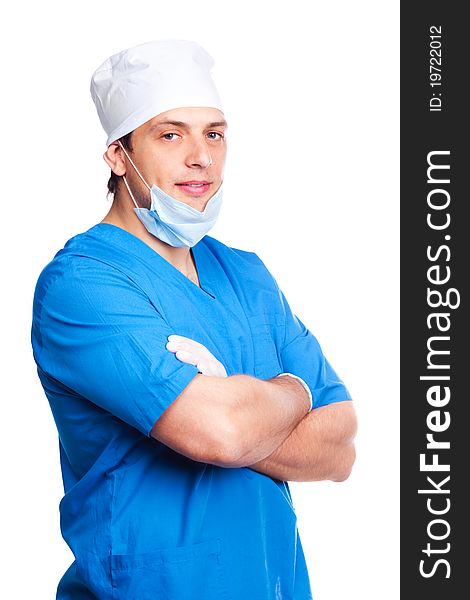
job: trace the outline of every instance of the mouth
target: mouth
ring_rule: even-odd
[[[187,194],[191,196],[201,196],[207,193],[209,189],[213,182],[207,181],[201,181],[193,180],[175,184],[177,187]]]

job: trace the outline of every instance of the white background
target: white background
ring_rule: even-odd
[[[216,60],[215,76],[229,123],[224,205],[212,235],[232,246],[257,252],[276,278],[294,311],[319,339],[325,353],[352,393],[359,417],[356,466],[348,482],[291,483],[301,536],[310,571],[315,600],[395,600],[398,596],[398,428],[399,414],[398,377],[398,2],[351,1],[227,2],[204,0],[198,2],[117,0],[74,3],[47,0],[16,3],[3,10],[1,39],[2,165],[2,400],[2,598],[53,599],[58,580],[71,562],[71,554],[60,535],[58,505],[62,495],[56,430],[32,360],[29,339],[32,295],[39,272],[68,238],[100,221],[109,207],[105,195],[108,170],[102,158],[105,139],[89,94],[90,75],[105,58],[121,49],[153,39],[172,37],[197,40]]]

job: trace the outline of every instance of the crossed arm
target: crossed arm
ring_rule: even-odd
[[[328,479],[338,482],[346,479],[351,471],[355,456],[353,440],[356,432],[356,417],[351,401],[338,402],[309,411],[309,400],[303,386],[297,381],[289,377],[277,378],[267,381],[244,375],[235,375],[228,377],[200,375],[196,376],[158,420],[151,431],[152,436],[192,459],[228,468],[247,467],[277,479],[296,481],[312,481]]]

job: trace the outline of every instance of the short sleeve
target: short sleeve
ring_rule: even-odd
[[[73,256],[60,259],[64,265],[47,268],[40,277],[36,289],[33,312],[32,342],[35,360],[42,371],[76,393],[147,435],[158,418],[177,397],[198,372],[196,367],[181,362],[166,348],[167,336],[174,333],[148,297],[131,276],[100,261],[84,257]]]
[[[313,408],[341,401],[351,400],[351,396],[345,386],[323,354],[322,350],[316,338],[305,326],[297,316],[293,314],[283,293],[279,291],[285,317],[285,336],[280,355],[283,370],[302,378],[312,391]]]

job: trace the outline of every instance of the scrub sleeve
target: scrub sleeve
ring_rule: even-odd
[[[313,409],[336,402],[351,400],[351,396],[343,382],[338,376],[324,355],[317,339],[298,317],[294,314],[284,294],[279,287],[276,281],[259,257],[255,255],[263,266],[277,292],[279,299],[279,310],[283,316],[284,322],[283,340],[280,351],[280,360],[283,371],[294,374],[302,379],[308,386],[312,395],[312,405]]]
[[[45,373],[70,389],[148,436],[155,422],[184,389],[198,372],[196,367],[180,362],[175,355],[166,349],[167,337],[174,332],[166,323],[143,291],[126,275],[115,268],[90,258],[73,256],[66,267],[71,273],[64,287],[63,280],[51,278],[47,287],[42,288],[42,296],[37,298],[39,309],[36,324],[38,342],[35,347],[36,359]],[[61,284],[60,292],[53,288]]]

